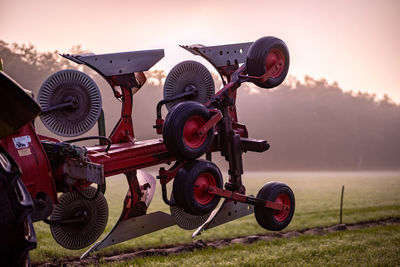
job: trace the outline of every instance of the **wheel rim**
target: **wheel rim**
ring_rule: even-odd
[[[270,78],[278,78],[282,73],[284,69],[285,65],[285,57],[282,51],[276,48],[275,48],[271,50],[267,56],[266,61],[266,75]]]
[[[275,201],[275,203],[283,204],[283,210],[279,211],[274,210],[274,216],[275,220],[279,222],[283,222],[288,216],[290,212],[290,199],[288,195],[283,193],[282,193],[280,194],[279,194]]]
[[[200,147],[205,141],[207,137],[207,134],[203,134],[201,137],[198,133],[198,130],[205,124],[205,120],[200,116],[199,115],[195,115],[195,116],[190,117],[186,122],[184,126],[183,133],[183,139],[186,145],[190,148],[195,149]]]
[[[213,175],[212,174],[207,172],[208,173],[204,173],[200,174],[195,183],[194,188],[194,196],[197,202],[203,205],[205,205],[209,203],[214,199],[214,195],[210,194],[208,191],[209,186],[211,185],[216,186],[216,181]]]

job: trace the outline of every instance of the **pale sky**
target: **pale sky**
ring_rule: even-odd
[[[31,43],[41,51],[54,51],[67,52],[74,45],[80,44],[83,48],[95,53],[102,53],[164,48],[166,56],[154,68],[167,70],[178,62],[189,59],[198,59],[179,47],[178,44],[195,44],[213,45],[255,41],[259,37],[272,35],[280,38],[286,42],[289,48],[291,59],[289,74],[302,80],[306,74],[316,79],[325,78],[331,83],[337,81],[342,89],[375,93],[380,96],[386,93],[400,104],[400,0],[330,0],[289,1],[249,0],[235,1],[219,0],[188,1],[172,0],[168,1],[156,0],[151,1],[119,0],[79,0],[0,0],[0,39],[10,43]]]

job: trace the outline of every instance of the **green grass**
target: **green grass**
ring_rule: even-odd
[[[255,173],[246,173],[243,180],[247,188],[247,193],[255,195],[265,182],[274,180],[286,183],[293,189],[296,199],[296,210],[293,220],[286,230],[303,229],[318,226],[325,226],[339,223],[339,211],[341,187],[345,185],[343,223],[350,223],[394,217],[400,217],[400,172],[341,172],[337,173],[317,172],[284,172]],[[192,231],[187,231],[175,226],[98,251],[100,255],[110,254],[142,248],[173,244],[190,243]],[[47,225],[43,223],[34,223],[38,238],[38,248],[31,253],[32,262],[44,262],[50,259],[66,259],[80,256],[86,249],[75,251],[68,250],[61,247],[53,240]],[[206,241],[217,239],[258,234],[269,232],[258,226],[253,214],[240,219],[203,232],[201,238]],[[109,222],[103,235],[109,232],[119,217],[124,197],[127,190],[127,185],[123,176],[109,177],[107,183],[107,191],[105,195],[108,201],[110,213]],[[169,208],[164,204],[161,198],[161,192],[159,184],[148,212],[159,210],[168,212]]]
[[[217,266],[399,266],[400,262],[400,225],[395,225],[391,226],[377,227],[333,233],[323,236],[302,236],[295,238],[283,239],[277,239],[270,241],[261,241],[248,245],[232,245],[218,249],[208,249],[174,255],[166,257],[162,256],[154,256],[142,258],[136,258],[128,262],[120,263],[105,264],[104,266]]]

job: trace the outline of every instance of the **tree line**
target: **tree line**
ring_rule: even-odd
[[[400,170],[400,107],[387,96],[379,100],[373,94],[363,93],[345,92],[335,83],[330,84],[324,79],[317,80],[306,76],[303,83],[290,75],[283,85],[269,90],[259,88],[251,84],[243,84],[238,91],[237,100],[238,120],[247,126],[250,137],[267,140],[271,146],[270,150],[261,154],[252,152],[244,154],[244,161],[245,170]],[[47,77],[56,71],[67,68],[80,69],[92,76],[101,89],[103,100],[103,108],[106,114],[107,132],[110,133],[120,114],[120,106],[114,98],[108,84],[100,77],[92,71],[60,57],[57,52],[38,52],[33,45],[9,44],[0,40],[0,56],[3,60],[5,72],[26,88],[33,91],[36,95],[41,85]],[[135,95],[133,116],[136,139],[158,138],[153,127],[155,120],[157,102],[162,99],[162,87],[166,74],[163,70],[153,70],[146,73],[149,82]],[[88,52],[76,45],[68,53]],[[216,89],[222,85],[215,75]],[[38,131],[47,131],[38,124]],[[221,160],[216,154],[217,162]],[[165,109],[162,114],[167,115]]]

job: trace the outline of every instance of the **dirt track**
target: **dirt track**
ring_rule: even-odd
[[[231,244],[249,244],[261,240],[271,240],[277,238],[289,238],[304,235],[322,235],[339,231],[359,229],[377,226],[391,225],[400,223],[400,217],[398,218],[391,218],[383,220],[364,222],[353,224],[344,224],[327,227],[318,227],[301,230],[295,230],[283,233],[270,233],[263,235],[259,235],[249,236],[231,239],[226,239],[207,242],[203,242],[202,240],[198,240],[186,245],[172,246],[160,248],[153,248],[135,251],[133,252],[110,256],[105,256],[99,257],[96,253],[83,260],[78,259],[70,261],[54,261],[50,263],[38,264],[33,264],[33,266],[44,266],[48,267],[59,266],[80,266],[92,264],[99,264],[100,258],[102,263],[106,263],[126,261],[136,257],[143,257],[157,255],[161,255],[166,256],[180,253],[193,251],[195,249],[201,249],[210,247],[213,248],[218,248],[230,245]]]

